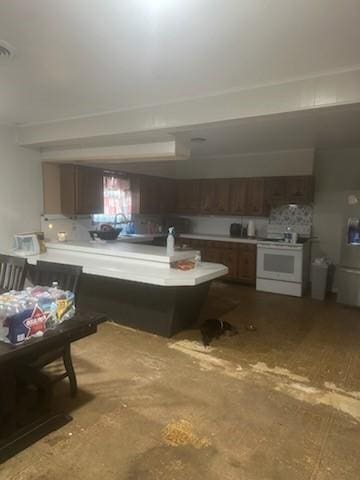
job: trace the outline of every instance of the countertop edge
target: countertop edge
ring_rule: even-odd
[[[219,241],[235,243],[241,243],[252,244],[256,245],[259,241],[257,239],[249,238],[245,238],[226,236],[207,234],[182,234],[181,233],[180,238],[196,239],[200,240]]]

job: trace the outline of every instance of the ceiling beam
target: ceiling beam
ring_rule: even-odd
[[[190,158],[190,142],[181,142],[177,140],[166,142],[157,142],[133,145],[122,145],[95,147],[49,150],[41,152],[41,161],[62,163],[71,162],[91,162],[95,161],[99,163],[124,163],[138,161],[156,161],[182,160]]]
[[[174,133],[180,130],[189,129],[193,126],[207,125],[225,121],[290,112],[295,112],[326,107],[345,105],[360,102],[360,68],[356,69],[290,81],[279,84],[275,84],[240,90],[223,92],[217,95],[190,99],[161,105],[107,113],[84,117],[73,118],[46,123],[22,125],[17,127],[18,143],[23,146],[39,149],[42,148],[78,145],[91,139],[95,144],[97,139],[101,140],[103,145],[106,137],[136,134],[148,132],[169,132]]]

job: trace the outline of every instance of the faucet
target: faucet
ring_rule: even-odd
[[[114,217],[114,228],[117,228],[117,225],[123,224],[127,224],[130,223],[130,219],[129,221],[126,216],[122,213],[117,213]],[[120,216],[120,221],[119,219]]]

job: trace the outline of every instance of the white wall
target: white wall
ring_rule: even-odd
[[[247,154],[222,157],[221,156],[192,158],[188,160],[165,162],[146,162],[130,164],[125,164],[112,167],[124,171],[134,173],[141,173],[150,175],[181,178],[221,178],[242,177],[265,176],[308,175],[313,175],[314,155],[314,149],[300,149],[298,150],[258,153],[254,154]]]
[[[42,182],[40,166],[40,157],[39,153],[17,146],[16,141],[15,129],[8,127],[0,127],[0,251],[6,251],[12,247],[13,235],[17,232],[23,232],[40,228],[40,216],[42,205]]]
[[[254,221],[257,236],[266,236],[268,222],[267,218],[260,217],[218,216],[206,215],[208,216],[185,216],[191,220],[191,233],[200,234],[229,235],[231,223],[240,223],[245,226],[247,226],[250,219]]]
[[[192,160],[177,163],[177,169],[176,173],[179,178],[220,178],[243,177],[268,176],[305,175],[311,175],[313,171],[314,151],[311,149],[301,150],[272,152],[233,156],[224,157],[196,158]]]
[[[340,260],[341,234],[344,219],[345,197],[345,192],[352,190],[360,190],[360,148],[355,149],[350,149],[318,151],[315,156],[315,200],[313,218],[313,234],[319,237],[319,242],[313,244],[313,256],[322,255],[326,255],[337,264]]]

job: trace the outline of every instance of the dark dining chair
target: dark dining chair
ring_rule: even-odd
[[[82,271],[82,267],[73,265],[56,263],[41,261],[37,261],[34,273],[34,279],[33,283],[36,285],[45,286],[51,286],[53,282],[57,282],[59,289],[71,291],[76,295],[78,290],[79,282]]]
[[[26,276],[27,261],[26,258],[0,254],[0,291],[19,290],[23,290]]]
[[[33,282],[35,285],[46,286],[51,286],[53,282],[57,282],[59,289],[71,291],[76,295],[78,291],[80,277],[82,273],[82,267],[73,265],[53,263],[42,261],[38,261],[34,271]],[[65,372],[52,378],[52,382],[55,383],[68,377],[70,384],[70,392],[73,397],[77,395],[77,382],[71,356],[70,341],[62,347],[51,352],[42,355],[32,361],[30,367],[38,371],[58,360],[62,358],[65,370]]]

